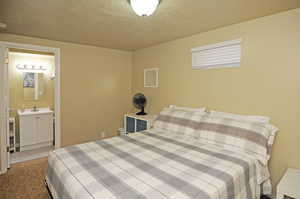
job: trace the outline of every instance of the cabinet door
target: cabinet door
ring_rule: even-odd
[[[147,130],[147,121],[143,120],[137,119],[137,125],[136,126],[137,130],[135,131],[139,132],[142,131]]]
[[[36,121],[35,116],[22,116],[24,117],[20,117],[20,147],[34,144],[36,144],[37,139],[36,141]]]
[[[47,114],[49,115],[41,115],[37,117],[36,116],[37,122],[37,135],[36,133],[37,139],[37,143],[48,142],[52,141],[53,139],[53,118],[51,114]]]
[[[134,132],[135,132],[135,118],[130,117],[126,116],[126,132],[131,132],[129,133]]]

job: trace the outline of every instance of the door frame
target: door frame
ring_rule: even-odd
[[[7,119],[9,119],[6,115],[9,110],[9,106],[8,95],[9,90],[8,89],[8,68],[6,63],[7,55],[7,50],[11,48],[17,49],[37,51],[42,52],[53,53],[55,57],[55,111],[54,109],[55,115],[55,147],[56,149],[61,147],[61,80],[60,82],[61,65],[60,48],[56,48],[44,46],[16,43],[0,41],[0,128],[0,154],[1,159],[0,164],[0,174],[6,172],[8,167],[8,155],[6,151],[7,143],[6,144],[7,138]]]

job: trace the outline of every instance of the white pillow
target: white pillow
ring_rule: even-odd
[[[220,117],[231,119],[243,121],[253,122],[264,123],[269,123],[270,119],[269,117],[264,116],[246,115],[241,115],[230,113],[215,111],[211,110],[213,111],[209,111],[209,113],[211,116]]]
[[[196,108],[184,107],[174,105],[170,105],[169,108],[174,109],[186,111],[192,111],[201,112],[205,112],[206,108],[204,107],[200,108]]]

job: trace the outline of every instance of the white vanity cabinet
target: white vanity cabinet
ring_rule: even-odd
[[[29,150],[46,146],[50,146],[53,145],[53,112],[49,110],[48,112],[34,112],[26,114],[26,110],[25,112],[19,112],[19,124],[20,144],[20,151],[22,151]]]

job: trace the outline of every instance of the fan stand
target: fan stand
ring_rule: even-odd
[[[138,115],[147,115],[146,111],[145,113],[144,111],[144,107],[142,107],[141,111],[135,114]]]

